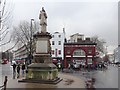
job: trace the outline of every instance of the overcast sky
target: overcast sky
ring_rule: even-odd
[[[51,33],[54,32],[59,31],[57,32],[62,32],[62,28],[65,27],[66,34],[67,38],[71,35],[75,33],[78,33],[83,34],[86,36],[94,36],[96,35],[105,40],[107,43],[108,49],[110,53],[116,46],[117,48],[118,40],[118,4],[117,0],[71,0],[67,1],[61,0],[50,0],[49,2],[46,0],[43,1],[45,2],[40,2],[43,0],[13,0],[14,7],[13,16],[13,25],[17,25],[20,21],[25,20],[30,21],[31,17],[35,19],[35,21],[39,21],[39,13],[42,7],[46,10],[48,17],[47,21],[48,21],[47,31]]]

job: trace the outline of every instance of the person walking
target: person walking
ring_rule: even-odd
[[[19,78],[20,74],[20,64],[18,64],[17,69],[17,78]]]
[[[16,64],[15,63],[11,66],[13,66],[13,74],[16,73]]]
[[[24,78],[24,76],[25,64],[22,64],[22,75]]]
[[[16,64],[15,63],[11,66],[13,66],[13,79],[15,79],[16,73]]]

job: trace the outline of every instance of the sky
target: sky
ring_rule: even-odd
[[[48,17],[47,21],[48,21],[47,31],[51,33],[56,32],[60,32],[64,31],[61,29],[65,28],[66,36],[68,39],[70,35],[77,33],[83,34],[87,37],[97,36],[100,38],[105,40],[108,51],[109,52],[111,52],[117,47],[118,43],[118,0],[68,0],[44,0],[13,0],[12,2],[14,6],[13,13],[13,23],[12,21],[13,26],[17,26],[21,20],[22,21],[25,20],[30,22],[31,19],[34,19],[36,22],[39,21],[39,16],[41,8],[44,7]]]

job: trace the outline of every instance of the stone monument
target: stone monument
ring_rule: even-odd
[[[32,82],[47,83],[55,83],[61,81],[60,77],[59,79],[58,76],[58,71],[56,66],[52,63],[51,50],[50,39],[52,38],[50,34],[50,33],[47,32],[47,15],[43,7],[42,8],[41,12],[40,10],[39,20],[40,18],[40,23],[41,31],[38,32],[33,36],[35,41],[35,53],[33,54],[33,58],[32,65],[31,63],[28,67],[28,73],[26,77],[27,78],[21,81],[22,82]]]

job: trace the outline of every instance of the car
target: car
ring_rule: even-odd
[[[12,61],[11,65],[16,64],[16,61]]]
[[[74,64],[73,63],[73,68],[78,69],[76,68],[80,68],[80,64],[76,64],[78,63]]]
[[[8,60],[7,59],[3,59],[2,62],[2,64],[7,64],[8,62]]]

